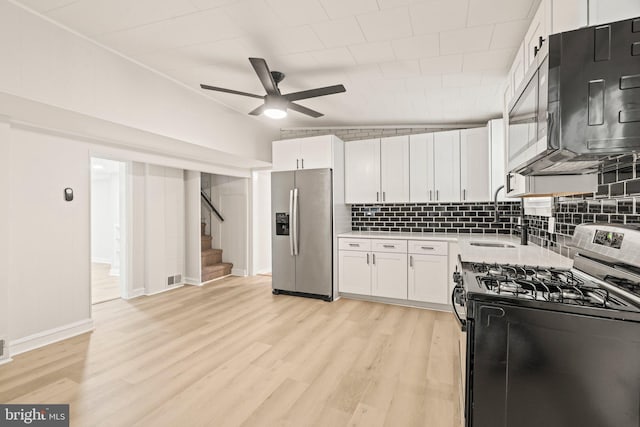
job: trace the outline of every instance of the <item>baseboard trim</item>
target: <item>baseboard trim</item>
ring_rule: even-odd
[[[176,284],[178,285],[173,285],[161,290],[149,293],[147,292],[144,293],[144,295],[149,296],[160,294],[166,292],[183,287],[185,285],[183,284]]]
[[[447,304],[443,304],[431,303],[407,300],[389,298],[364,295],[352,294],[342,292],[338,295],[347,299],[352,299],[372,302],[376,302],[389,304],[410,307],[427,309],[446,312],[452,312],[451,306]]]
[[[245,277],[249,276],[246,269],[239,269],[233,268],[231,272],[231,275]]]
[[[141,296],[145,295],[145,291],[144,288],[133,289],[130,293],[128,293],[126,297],[123,297],[123,299],[128,300],[140,297]]]
[[[50,344],[71,338],[85,333],[90,332],[94,329],[94,324],[92,319],[87,319],[27,336],[10,342],[9,347],[9,354],[12,356],[36,349]]]
[[[107,264],[111,265],[112,264],[111,259],[106,258],[92,257],[91,261],[92,263],[103,264]]]
[[[117,269],[111,268],[109,272],[109,276],[115,277],[119,277],[120,275],[120,270],[118,267]]]
[[[238,276],[236,275],[232,273],[233,274],[226,275],[209,280],[205,282],[203,282],[198,286],[203,286],[207,284],[211,283],[233,276]]]
[[[197,278],[189,277],[185,277],[184,282],[185,285],[196,286],[200,286],[202,285],[201,281]]]
[[[0,365],[3,365],[11,362],[14,360],[11,358],[6,358],[4,359],[0,359]]]

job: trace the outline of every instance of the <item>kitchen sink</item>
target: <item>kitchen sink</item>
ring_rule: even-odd
[[[483,247],[494,248],[516,248],[516,246],[510,244],[497,242],[470,242],[469,244],[473,246]]]

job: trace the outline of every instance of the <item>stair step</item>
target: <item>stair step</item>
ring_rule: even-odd
[[[230,275],[233,265],[232,263],[219,263],[214,265],[202,267],[202,282],[206,282],[223,276]]]
[[[202,237],[201,235],[201,249],[202,251],[206,250],[211,249],[212,239],[212,237],[207,235],[203,235]]]
[[[207,250],[202,250],[201,255],[201,260],[202,266],[211,266],[217,264],[222,263],[222,249],[205,249]]]

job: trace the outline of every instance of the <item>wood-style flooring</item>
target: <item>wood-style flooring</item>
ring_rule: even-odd
[[[99,263],[92,263],[91,276],[91,282],[92,290],[91,295],[93,304],[115,299],[120,298],[120,284],[119,277],[115,276],[110,276],[109,272],[111,268],[111,264]]]
[[[449,313],[343,299],[330,303],[317,300],[271,294],[270,277],[260,276],[247,278],[229,277],[203,287],[185,287],[161,294],[128,301],[120,299],[93,306],[96,331],[14,357],[14,361],[0,367],[0,403],[71,403],[71,426],[347,426],[406,426],[455,427],[460,426],[458,402],[458,330],[453,316]]]

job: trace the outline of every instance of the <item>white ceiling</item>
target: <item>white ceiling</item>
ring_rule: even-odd
[[[286,119],[272,123],[280,127],[458,123],[479,122],[501,115],[501,85],[539,0],[134,0],[20,0],[23,4],[101,43],[197,89],[201,83],[264,95],[264,91],[248,60],[249,56],[265,58],[271,69],[284,72],[287,76],[279,86],[283,93],[342,83],[347,89],[346,93],[299,102],[326,115],[316,120],[292,111]],[[207,95],[244,114],[260,105],[260,100],[206,91]],[[257,120],[272,122],[263,116]]]

